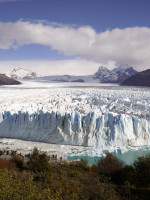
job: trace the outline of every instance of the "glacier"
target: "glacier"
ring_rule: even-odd
[[[150,127],[149,112],[150,108],[149,101],[150,90],[147,88],[132,88],[116,86],[97,86],[87,87],[82,84],[77,87],[72,87],[65,85],[65,87],[61,85],[57,88],[44,85],[44,88],[27,88],[22,86],[14,87],[1,87],[0,90],[1,94],[0,103],[0,137],[21,139],[25,140],[43,142],[54,144],[69,145],[91,147],[94,149],[109,149],[113,147],[121,149],[124,148],[150,146]]]
[[[37,113],[29,114],[28,112],[24,113],[20,112],[12,114],[9,112],[0,113],[0,136],[3,137],[14,138],[35,141],[51,143],[60,144],[74,145],[78,145],[97,148],[103,148],[108,146],[112,146],[121,147],[150,145],[150,124],[147,120],[139,118],[135,116],[129,116],[125,114],[107,113],[97,113],[93,112],[86,114],[82,114],[78,112],[66,113],[53,112],[49,113],[45,113],[42,111],[38,111]]]

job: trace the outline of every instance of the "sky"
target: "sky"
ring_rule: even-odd
[[[150,0],[0,0],[0,73],[6,72],[15,67],[21,67],[26,68],[44,75],[62,74],[83,75],[92,74],[96,72],[99,66],[103,65],[110,69],[125,64],[132,66],[139,71],[150,68],[150,11],[149,13],[150,4]]]

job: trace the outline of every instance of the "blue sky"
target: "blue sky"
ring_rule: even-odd
[[[150,26],[150,11],[149,13],[150,4],[150,0],[0,0],[0,69],[4,70],[2,66],[6,66],[5,69],[9,66],[22,65],[28,68],[40,70],[42,63],[49,63],[44,65],[45,72],[50,68],[50,72],[55,74],[59,69],[60,71],[59,65],[66,66],[61,68],[61,73],[72,73],[79,74],[79,72],[83,73],[92,73],[100,64],[105,65],[111,68],[118,65],[126,63],[133,66],[139,70],[147,68],[150,61],[149,48],[150,48],[148,43],[150,36],[149,30]],[[32,66],[33,62],[37,67]]]

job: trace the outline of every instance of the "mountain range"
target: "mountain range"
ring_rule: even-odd
[[[132,66],[126,65],[122,65],[118,67],[113,69],[114,70],[109,70],[108,68],[104,67],[103,66],[99,67],[98,71],[92,75],[82,76],[63,75],[47,76],[37,78],[42,81],[52,82],[50,81],[61,82],[87,82],[104,83],[121,83],[127,78],[131,76],[136,73],[138,72],[131,67]]]
[[[103,66],[99,67],[98,71],[95,73],[91,75],[82,76],[64,75],[59,75],[45,76],[41,76],[39,75],[35,72],[25,69],[21,68],[22,67],[17,67],[13,69],[9,72],[7,74],[10,78],[17,79],[17,80],[24,79],[34,79],[38,81],[53,82],[82,82],[109,83],[121,83],[126,79],[137,73],[137,71],[135,70],[130,66],[126,64],[125,65],[121,65],[118,67],[111,70]]]

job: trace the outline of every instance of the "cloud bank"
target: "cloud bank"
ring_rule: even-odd
[[[144,67],[149,67],[150,61],[150,28],[146,27],[136,27],[121,29],[117,28],[112,30],[107,30],[104,32],[97,33],[92,27],[88,26],[82,26],[77,28],[69,26],[63,25],[60,26],[49,24],[46,25],[41,22],[37,23],[31,22],[26,22],[20,20],[14,23],[8,22],[6,23],[0,22],[0,49],[6,49],[15,48],[24,45],[37,44],[49,46],[52,50],[56,50],[68,56],[75,56],[81,59],[85,60],[89,60],[97,63],[99,62],[107,65],[107,64],[111,62],[116,63],[117,66],[123,63],[127,63],[130,65],[137,66],[137,68]]]

